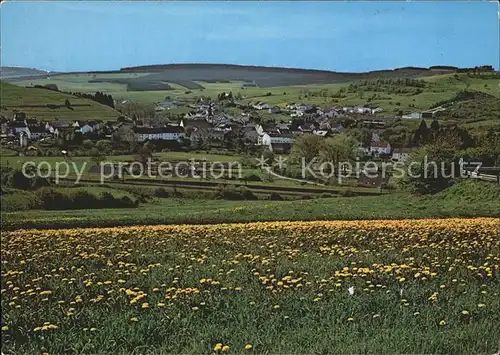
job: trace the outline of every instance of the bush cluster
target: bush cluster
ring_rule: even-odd
[[[110,192],[103,192],[98,196],[95,195],[86,191],[78,190],[74,192],[67,193],[48,187],[43,187],[35,192],[35,197],[39,202],[41,208],[49,210],[85,209],[119,208],[133,208],[138,207],[138,201],[126,196],[119,198],[114,197]]]

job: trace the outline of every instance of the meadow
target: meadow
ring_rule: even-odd
[[[93,74],[64,74],[45,79],[18,81],[15,85],[56,84],[61,90],[68,91],[92,92],[101,91],[108,93],[118,100],[127,99],[147,104],[163,101],[167,96],[181,103],[191,102],[198,96],[208,96],[215,99],[219,93],[232,91],[233,95],[240,94],[243,98],[242,103],[261,101],[271,105],[284,106],[289,103],[297,103],[301,102],[322,107],[357,105],[369,104],[382,107],[387,115],[391,115],[401,110],[405,112],[416,112],[429,109],[431,105],[439,101],[452,99],[460,90],[475,90],[499,97],[497,78],[486,75],[480,76],[469,76],[465,74],[444,74],[419,78],[427,84],[421,93],[414,95],[391,93],[364,91],[351,92],[340,98],[334,97],[339,89],[348,87],[356,79],[343,80],[331,83],[283,86],[278,84],[268,87],[247,87],[242,89],[243,81],[213,82],[195,81],[194,83],[203,87],[198,89],[190,89],[167,80],[161,81],[169,84],[172,90],[138,91],[127,91],[126,85],[114,82],[105,82],[105,80],[114,80],[119,79],[132,81],[136,80],[141,81],[143,77],[152,74],[145,73]],[[374,94],[379,94],[378,98],[367,100]],[[102,82],[92,82],[92,80],[102,80]]]
[[[27,88],[2,82],[0,88],[2,95],[2,114],[11,117],[16,110],[23,112],[30,118],[35,117],[46,121],[61,120],[115,120],[120,116],[119,112],[109,107],[88,99],[80,98],[67,94],[51,90],[39,88]],[[71,106],[66,108],[65,104],[65,100],[69,100]]]
[[[499,219],[471,219],[302,222],[274,222],[241,224],[154,226],[90,229],[22,230],[2,233],[2,273],[2,350],[10,354],[35,353],[240,353],[493,353],[499,350],[497,330],[500,326],[500,299],[499,295],[500,243]]]
[[[101,209],[53,210],[30,209],[27,205],[33,201],[33,196],[30,191],[16,194],[2,196],[2,206],[17,207],[18,211],[2,212],[2,229],[7,230],[31,228],[42,229],[172,224],[207,224],[264,221],[281,221],[352,220],[401,219],[412,218],[441,218],[460,217],[464,218],[485,217],[500,217],[500,188],[498,184],[474,181],[469,180],[455,185],[435,195],[424,197],[415,196],[402,192],[397,192],[371,196],[344,197],[333,193],[325,193],[313,197],[311,193],[302,193],[311,199],[301,199],[301,196],[294,196],[294,200],[287,201],[265,200],[228,200],[208,198],[207,194],[216,190],[189,190],[185,192],[180,185],[174,190],[184,196],[176,197],[171,188],[166,188],[172,197],[165,198],[150,197],[156,187],[148,185],[127,185],[110,183],[99,188],[105,188],[115,196],[126,192],[133,200],[145,195],[147,202],[141,202],[137,208]],[[75,188],[94,192],[99,191],[93,186]],[[276,188],[280,195],[287,198],[286,193]],[[253,194],[260,195],[265,193],[252,189]]]

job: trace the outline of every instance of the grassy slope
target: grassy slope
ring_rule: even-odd
[[[116,98],[130,99],[150,103],[161,101],[167,96],[181,100],[190,100],[194,97],[202,95],[215,97],[219,93],[223,91],[231,91],[235,94],[239,92],[249,101],[261,101],[275,105],[283,105],[290,102],[304,101],[308,103],[326,106],[336,105],[360,105],[368,103],[366,99],[373,93],[365,92],[362,99],[358,93],[348,93],[347,97],[335,102],[331,96],[340,88],[349,85],[345,82],[330,84],[283,86],[268,88],[251,88],[241,89],[241,82],[221,83],[213,83],[197,82],[206,88],[202,90],[188,90],[172,83],[174,90],[162,91],[126,91],[125,85],[106,83],[88,83],[93,77],[89,74],[68,74],[46,79],[16,82],[17,85],[24,85],[53,83],[65,90],[92,92],[99,90],[110,93]],[[370,103],[379,105],[391,114],[394,110],[413,111],[428,109],[433,103],[443,100],[451,99],[458,91],[465,89],[483,91],[499,98],[498,83],[497,79],[488,79],[487,76],[469,77],[465,74],[459,74],[457,79],[454,75],[447,74],[422,78],[429,84],[422,94],[412,96],[393,94],[382,94],[382,96],[392,98],[385,100],[375,100]],[[149,73],[131,74],[123,73],[121,74],[95,74],[94,79],[104,79],[109,78],[113,75],[131,79],[139,75],[145,75]],[[305,97],[306,93],[327,89],[327,96],[313,96]],[[269,91],[272,96],[265,96]],[[410,104],[416,106],[410,108]],[[397,101],[401,105],[396,105]]]
[[[149,203],[142,204],[139,208],[127,210],[121,209],[57,211],[42,211],[36,210],[7,213],[3,214],[4,228],[88,226],[152,224],[214,223],[285,220],[339,220],[372,219],[424,218],[500,216],[500,206],[497,201],[500,194],[500,186],[490,183],[471,181],[465,181],[440,194],[428,197],[415,197],[403,193],[368,197],[344,197],[297,201],[241,201],[162,199]]]
[[[35,88],[25,88],[6,83],[0,83],[2,106],[2,114],[11,117],[15,109],[26,113],[28,117],[36,117],[46,120],[56,119],[65,120],[90,120],[94,119],[109,120],[114,120],[120,115],[117,111],[109,107],[88,99],[78,98],[74,96],[51,90]],[[64,107],[53,109],[46,107],[39,107],[33,108],[20,106],[25,105],[37,105],[46,106],[47,104],[56,105],[64,105],[67,98],[72,105],[91,105],[89,106],[76,106],[71,109]]]

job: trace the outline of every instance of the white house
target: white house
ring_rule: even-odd
[[[300,111],[304,112],[312,109],[313,108],[312,106],[301,103],[302,104],[297,105],[296,108],[299,112]]]
[[[297,117],[301,117],[305,114],[303,113],[305,112],[298,110],[295,111],[290,114],[290,117],[294,118]]]
[[[261,145],[270,147],[271,145],[271,139],[270,135],[266,133],[263,133],[259,135],[257,142],[258,145]]]
[[[391,153],[391,147],[389,143],[380,141],[377,142],[372,140],[370,148],[370,152],[375,154],[380,155],[387,154],[387,155]]]
[[[270,106],[269,105],[264,103],[259,102],[255,104],[252,107],[257,110],[268,110],[272,107]]]
[[[39,140],[43,138],[50,137],[51,135],[51,133],[50,132],[46,130],[45,126],[38,126],[34,127],[31,127],[30,130],[30,140]]]
[[[392,160],[395,161],[402,162],[406,162],[408,159],[411,152],[411,149],[409,148],[395,148],[392,153]]]
[[[364,114],[371,113],[372,113],[372,109],[364,107],[355,107],[354,109],[354,113]]]
[[[404,115],[403,114],[402,118],[407,119],[421,119],[422,117],[422,113],[410,113],[412,114]]]
[[[82,134],[85,134],[93,132],[93,127],[91,125],[87,123],[80,127],[80,129],[79,129]]]
[[[183,128],[179,126],[168,126],[164,127],[151,128],[147,127],[138,127],[132,128],[136,136],[136,140],[139,142],[143,142],[149,140],[163,140],[176,141],[186,136],[185,135]]]
[[[271,145],[272,144],[282,143],[287,144],[292,144],[293,142],[293,135],[289,134],[285,134],[269,133]]]
[[[26,134],[26,135],[29,139],[31,135],[30,129],[26,124],[24,121],[14,121],[9,124],[9,127],[14,134],[15,135],[22,133]]]

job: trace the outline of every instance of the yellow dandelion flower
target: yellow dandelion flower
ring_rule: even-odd
[[[246,344],[244,348],[246,350],[250,350],[254,347],[250,344]]]

